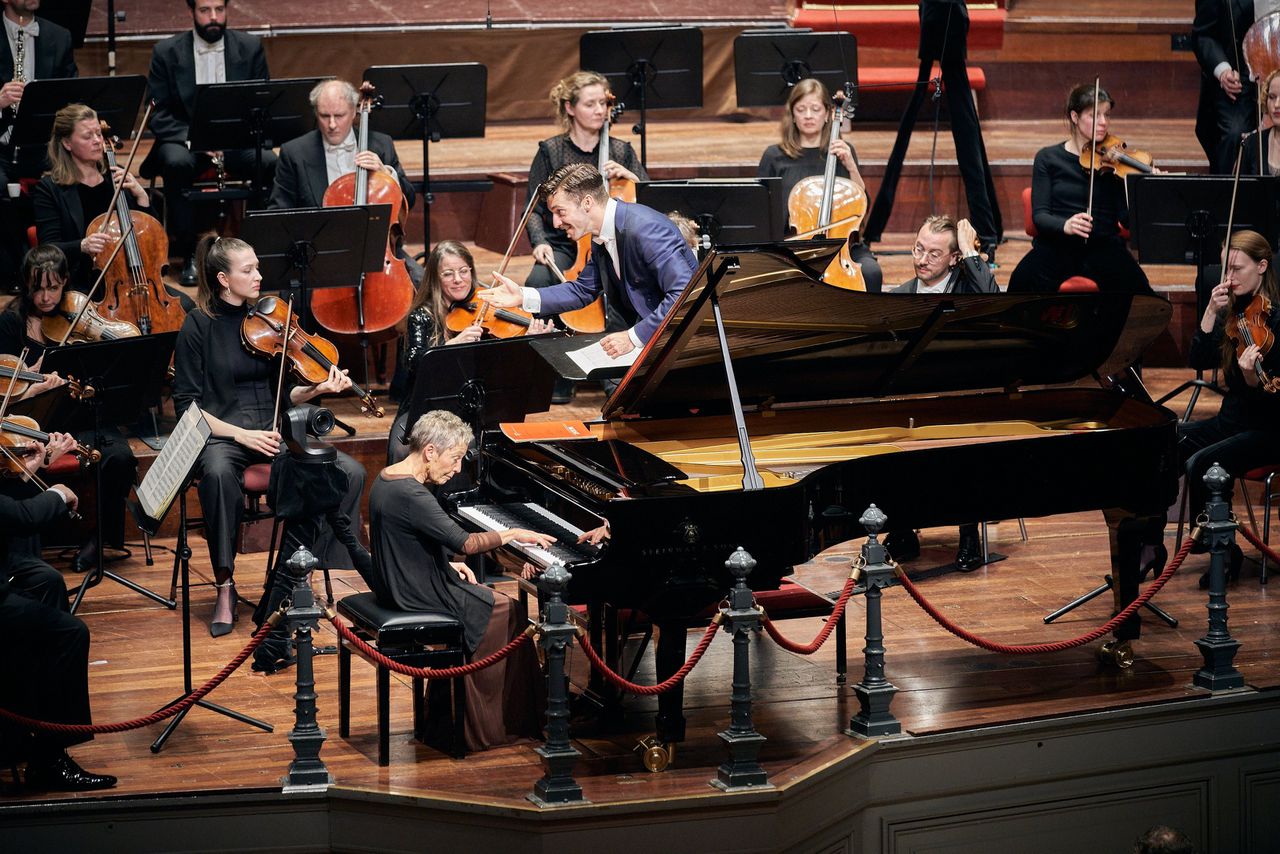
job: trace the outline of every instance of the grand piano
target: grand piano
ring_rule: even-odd
[[[540,526],[565,540],[608,519],[612,538],[600,550],[564,547],[540,560],[564,559],[573,575],[571,601],[644,611],[657,626],[656,677],[662,680],[684,662],[687,628],[733,584],[723,562],[741,545],[759,562],[748,581],[757,591],[772,588],[825,544],[863,535],[855,520],[871,502],[899,529],[1115,507],[1137,516],[1162,514],[1176,496],[1176,417],[1150,400],[1129,368],[1167,324],[1171,306],[1154,295],[876,295],[837,289],[821,282],[839,241],[750,245],[709,250],[665,322],[609,398],[597,423],[564,426],[564,439],[521,440],[525,425],[508,425],[484,433],[479,483],[453,512],[470,527]],[[529,344],[566,377],[586,377],[565,352],[582,346],[582,339],[531,340]],[[682,699],[678,691],[661,696],[656,725],[662,743],[684,738]],[[558,428],[538,425],[544,437]]]

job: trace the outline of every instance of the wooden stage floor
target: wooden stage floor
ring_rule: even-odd
[[[1175,630],[1147,617],[1134,668],[1120,672],[1098,663],[1095,644],[1062,653],[1019,657],[989,654],[943,633],[899,588],[884,596],[888,678],[900,689],[892,705],[907,734],[919,736],[1131,707],[1158,707],[1206,696],[1190,682],[1202,659],[1192,642],[1206,631],[1206,596],[1195,583],[1208,558],[1193,556],[1155,601],[1182,620]],[[106,795],[25,794],[6,784],[0,794],[0,805],[89,798],[272,789],[293,757],[286,735],[292,724],[292,670],[268,678],[243,667],[210,696],[213,701],[272,722],[277,731],[267,734],[203,709],[193,711],[159,755],[148,751],[159,727],[100,737],[72,752],[87,768],[119,775],[120,785]],[[1027,520],[1030,540],[1022,544],[1013,519],[992,527],[992,544],[1009,558],[970,574],[949,574],[922,582],[923,592],[958,624],[1005,644],[1046,642],[1080,635],[1110,617],[1109,597],[1100,598],[1051,627],[1040,624],[1042,615],[1097,584],[1107,568],[1107,539],[1100,512]],[[372,668],[355,663],[352,738],[337,737],[335,656],[316,661],[320,721],[329,735],[321,754],[340,787],[378,795],[407,795],[513,810],[535,809],[523,798],[542,774],[533,743],[517,744],[455,760],[411,740],[408,683],[394,679],[390,768],[376,766]],[[638,738],[649,734],[655,700],[632,699],[621,725],[607,730],[590,721],[575,721],[573,735],[582,756],[575,774],[593,805],[706,796],[724,750],[715,733],[727,725],[731,644],[721,635],[687,681],[688,738],[670,771],[648,774],[633,749]],[[834,683],[834,644],[808,659],[788,654],[762,634],[751,645],[757,729],[768,738],[762,757],[773,783],[781,788],[859,751],[865,744],[842,733],[857,705],[850,690]],[[176,698],[182,686],[180,617],[109,581],[89,591],[81,611],[93,634],[90,675],[95,720],[102,723],[143,716]],[[1236,662],[1251,690],[1280,688],[1280,665],[1272,651],[1280,640],[1280,611],[1270,599],[1273,589],[1258,584],[1258,565],[1248,560],[1242,579],[1230,589],[1232,632],[1243,644]],[[205,544],[195,538],[192,577],[193,677],[200,685],[251,638],[247,609],[232,635],[213,641],[205,629],[214,598]],[[797,576],[822,592],[840,587],[856,542],[831,549],[797,570]],[[152,589],[167,589],[173,540],[164,540],[153,567],[145,567],[139,551],[111,568]],[[955,529],[926,530],[918,570],[950,562],[955,544]],[[256,599],[265,561],[261,554],[242,556],[237,572],[242,595]],[[598,392],[543,417],[590,416],[601,400]],[[850,603],[850,649],[860,650],[865,606],[859,597]],[[806,642],[820,629],[819,619],[781,623],[785,635]],[[1147,375],[1154,389],[1171,388],[1186,372],[1156,369]],[[338,597],[364,588],[354,572],[333,573]],[[636,679],[653,682],[651,652]],[[851,651],[851,683],[861,676],[860,656]],[[318,637],[332,642],[333,628],[324,622]],[[375,425],[352,415],[362,431]]]

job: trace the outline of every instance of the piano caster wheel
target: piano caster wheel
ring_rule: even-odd
[[[1099,660],[1122,669],[1131,668],[1135,660],[1135,654],[1129,641],[1113,641],[1103,644],[1098,653]]]
[[[642,760],[645,767],[648,771],[655,773],[661,772],[667,769],[674,758],[675,744],[665,744],[661,742],[653,735],[640,740],[635,750],[642,753]]]

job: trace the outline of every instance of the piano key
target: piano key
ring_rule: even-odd
[[[549,534],[558,540],[547,549],[531,543],[511,542],[507,545],[544,569],[557,560],[569,565],[595,561],[600,557],[599,547],[577,541],[584,531],[540,506],[532,503],[500,505],[478,505],[459,507],[458,514],[489,531],[498,531],[514,528],[524,528]]]

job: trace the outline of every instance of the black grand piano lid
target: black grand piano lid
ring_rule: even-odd
[[[726,412],[730,403],[710,299],[713,289],[718,298],[743,407],[780,404],[1073,383],[1094,373],[1111,376],[1132,364],[1168,324],[1171,305],[1158,296],[1121,294],[945,295],[870,294],[835,288],[820,281],[821,272],[840,245],[839,240],[726,246],[708,252],[664,323],[603,408],[605,418]]]

